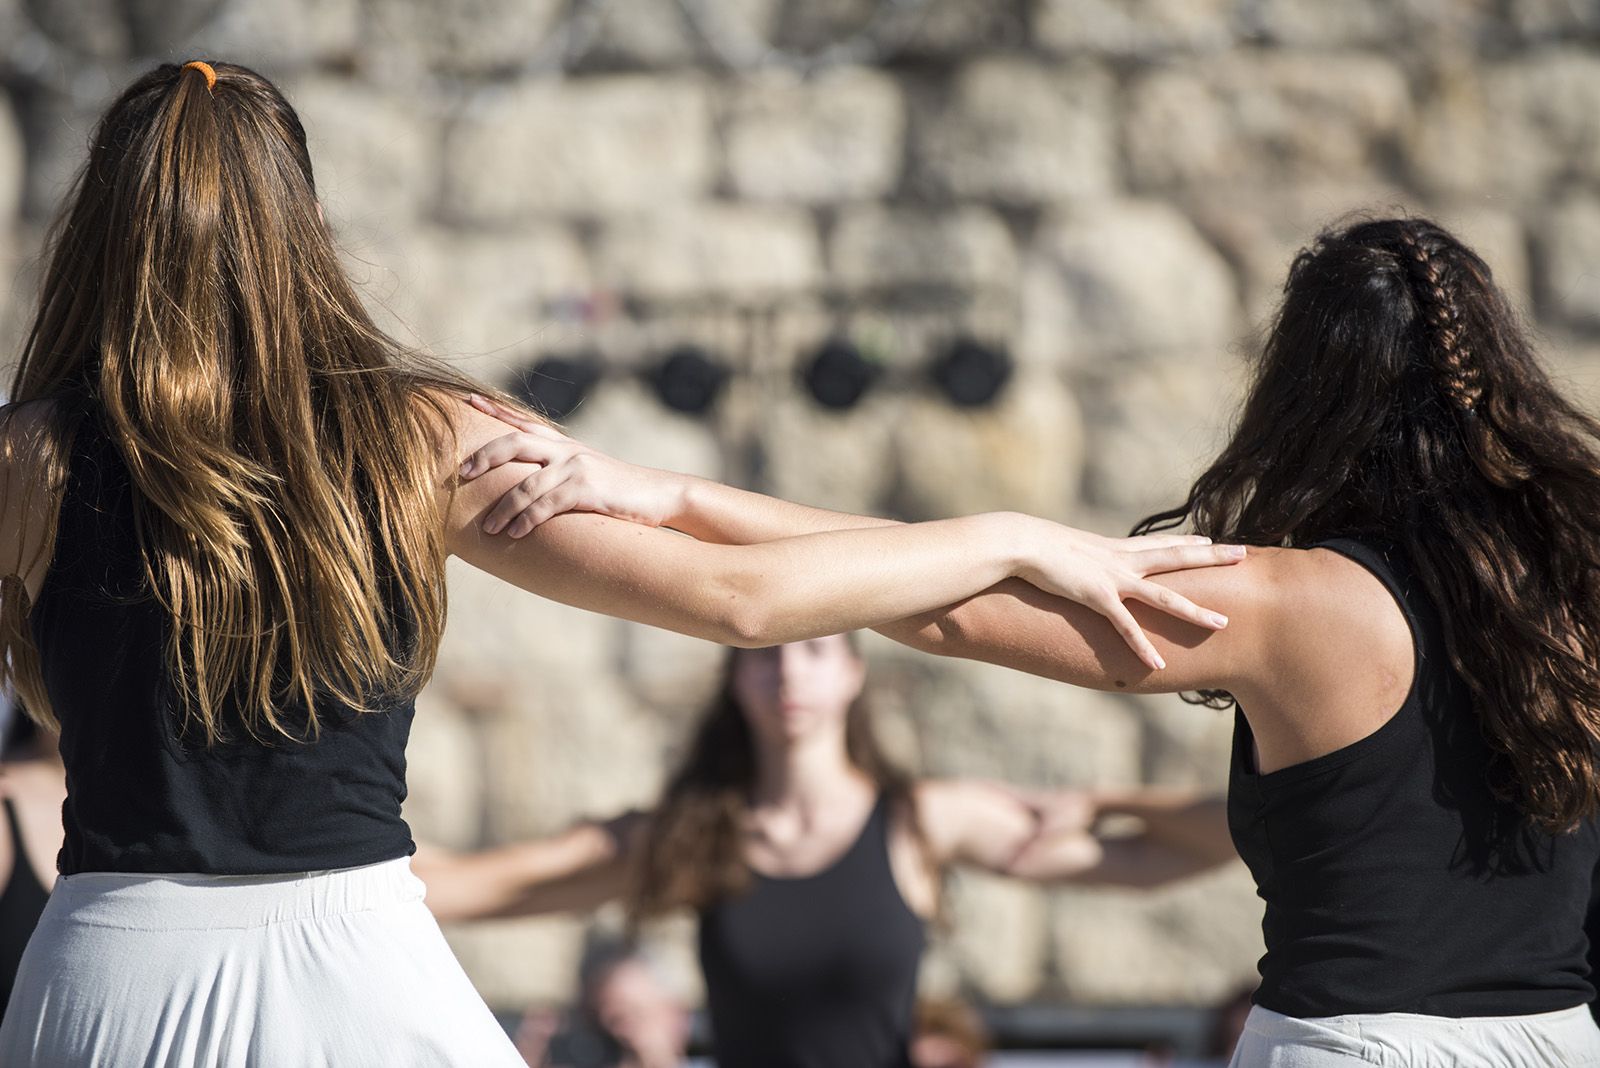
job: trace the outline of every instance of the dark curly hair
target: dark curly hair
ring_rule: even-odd
[[[1600,809],[1596,748],[1600,717],[1600,425],[1562,396],[1538,361],[1525,329],[1480,257],[1434,221],[1407,218],[1356,221],[1329,228],[1295,258],[1232,439],[1176,508],[1148,517],[1134,529],[1140,533],[1189,523],[1218,541],[1299,548],[1336,536],[1393,545],[1405,553],[1443,618],[1450,660],[1467,687],[1494,761],[1493,789],[1550,832],[1568,830]],[[1225,691],[1205,691],[1197,699],[1221,708],[1233,703]]]

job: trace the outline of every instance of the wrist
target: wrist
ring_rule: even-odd
[[[694,518],[704,510],[706,493],[713,484],[696,477],[675,472],[659,471],[666,497],[666,517],[663,525],[688,533],[684,526],[693,524]]]
[[[1017,512],[995,512],[984,517],[992,524],[990,536],[999,554],[1001,564],[1008,577],[1015,577],[1030,581],[1045,570],[1045,561],[1050,552],[1050,541],[1047,528],[1053,525],[1033,516]]]

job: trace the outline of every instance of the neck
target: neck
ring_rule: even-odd
[[[829,732],[793,741],[769,742],[757,746],[757,774],[753,801],[757,807],[787,808],[813,812],[870,783],[866,775],[849,762],[841,735]]]

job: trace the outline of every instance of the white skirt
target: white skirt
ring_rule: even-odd
[[[524,1067],[524,1062],[462,970],[423,901],[424,887],[402,858],[358,868],[284,876],[135,875],[88,873],[60,878],[25,952],[0,1032],[0,1064],[8,1068],[351,1068]]]
[[[1388,1068],[1597,1068],[1600,1064],[1600,1032],[1586,1006],[1542,1014],[1500,1017],[1451,1018],[1400,1013],[1364,1014],[1298,1019],[1256,1006],[1251,1009],[1231,1063],[1232,1068],[1362,1068],[1367,1065]]]

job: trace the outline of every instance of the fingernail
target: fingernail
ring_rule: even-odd
[[[470,461],[463,463],[460,469],[460,475],[465,476],[470,475],[473,467],[472,463]]]
[[[485,533],[492,535],[498,533],[501,528],[498,522],[489,521],[484,524],[483,529]]]
[[[1226,627],[1228,623],[1227,617],[1219,613],[1211,613],[1210,620],[1215,627],[1220,628]]]
[[[1201,536],[1200,541],[1201,544],[1211,544],[1213,540],[1205,536]]]
[[[475,405],[481,403],[482,400],[481,396],[475,393],[469,393],[469,402]]]
[[[1241,545],[1231,545],[1226,548],[1226,555],[1232,558],[1240,559],[1246,556],[1247,550],[1245,546]]]

